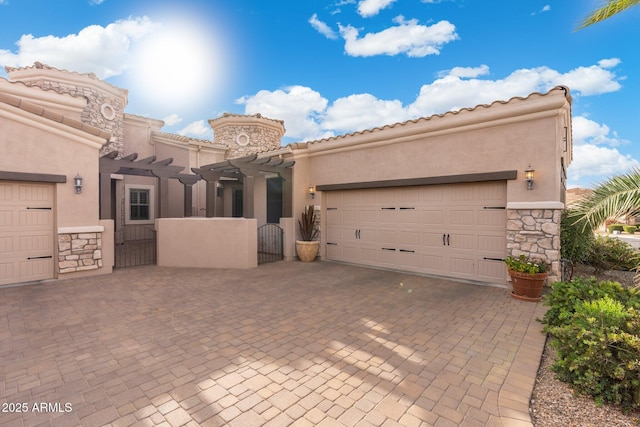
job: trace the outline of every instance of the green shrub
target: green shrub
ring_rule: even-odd
[[[631,226],[625,225],[623,228],[626,233],[633,234],[636,232],[637,228],[636,226]]]
[[[556,360],[552,368],[558,374],[558,378],[574,385],[577,391],[594,396],[598,403],[609,402],[621,404],[630,407],[638,407],[640,403],[640,291],[630,288],[626,288],[617,282],[605,281],[598,282],[593,277],[588,279],[578,278],[572,282],[556,282],[551,285],[551,289],[543,298],[544,304],[550,307],[542,320],[545,332],[551,335],[551,343],[557,350]]]
[[[596,300],[607,296],[627,306],[640,310],[640,294],[637,290],[623,287],[620,283],[611,281],[602,281],[598,282],[594,277],[589,278],[577,278],[570,282],[556,282],[551,285],[548,293],[543,296],[543,303],[550,307],[543,317],[542,322],[545,326],[543,331],[548,332],[550,327],[566,325],[571,319],[576,310],[575,307],[577,303]]]
[[[562,212],[561,223],[561,257],[570,260],[575,263],[583,263],[587,261],[589,251],[594,239],[593,232],[588,228],[583,227],[582,223],[577,223],[577,217],[574,211],[570,210],[566,210]]]
[[[613,269],[618,270],[630,271],[635,269],[638,256],[637,250],[627,243],[619,239],[605,236],[596,236],[588,251],[586,262],[594,267],[597,272]]]
[[[610,224],[608,227],[608,231],[609,233],[613,233],[614,231],[618,231],[622,232],[624,229],[624,225],[622,224]]]
[[[640,315],[636,310],[609,296],[598,299],[576,302],[575,311],[565,324],[546,328],[553,337],[551,343],[557,350],[556,360],[552,368],[561,380],[572,383],[578,392],[594,396],[598,404],[609,402],[629,407],[640,407]]]

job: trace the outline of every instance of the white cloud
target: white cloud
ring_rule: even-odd
[[[327,38],[333,40],[338,38],[337,33],[332,29],[324,22],[318,19],[317,14],[314,14],[309,20],[309,22],[314,29]]]
[[[178,115],[174,113],[164,118],[163,120],[167,126],[174,126],[182,122],[182,118],[178,116]]]
[[[18,51],[14,53],[8,50],[0,50],[0,63],[5,65],[18,67],[32,64],[37,61],[57,68],[68,69],[79,72],[92,72],[102,79],[122,74],[130,65],[129,50],[132,44],[157,28],[158,24],[146,17],[115,21],[105,27],[97,25],[88,26],[76,34],[72,34],[62,37],[50,36],[36,37],[30,34],[23,35],[17,43]]]
[[[625,173],[631,168],[640,166],[640,163],[629,155],[622,154],[616,147],[630,143],[629,141],[623,140],[605,124],[600,124],[583,116],[577,116],[572,119],[573,153],[574,159],[568,170],[568,179],[570,183],[574,184],[582,180],[588,180],[589,177],[610,176]]]
[[[455,77],[468,78],[474,78],[483,75],[489,74],[489,67],[484,64],[478,67],[455,67],[449,71],[441,74],[443,76],[450,75]]]
[[[191,123],[182,129],[177,132],[180,135],[203,136],[207,135],[212,134],[212,130],[208,123],[203,120],[200,120],[195,122]]]
[[[332,135],[332,133],[322,131],[320,125],[322,121],[322,115],[326,111],[328,100],[315,91],[307,87],[299,86],[292,86],[281,90],[271,91],[263,90],[252,96],[247,96],[237,99],[236,103],[244,105],[246,114],[260,113],[264,116],[285,121],[287,137],[298,138],[304,140],[321,138]]]
[[[636,168],[640,167],[640,163],[629,155],[625,155],[621,153],[615,148],[611,148],[589,144],[575,145],[573,151],[574,159],[568,169],[568,180],[570,185],[574,186],[576,182],[593,177],[603,176],[608,177],[625,173],[632,168]]]
[[[504,78],[496,80],[477,78],[489,74],[489,66],[483,65],[476,67],[455,67],[434,81],[422,86],[417,97],[411,102],[404,104],[399,100],[385,100],[377,98],[372,94],[354,94],[339,98],[331,103],[319,93],[308,87],[295,86],[281,90],[271,91],[263,90],[254,95],[238,99],[237,103],[245,105],[245,114],[261,113],[268,117],[286,120],[287,137],[304,140],[317,139],[324,136],[351,132],[446,112],[501,100],[508,100],[515,96],[525,97],[534,92],[544,93],[557,85],[565,82],[565,76],[571,75],[572,70],[564,74],[546,67],[517,70]],[[577,118],[574,127],[574,144],[605,144],[613,147],[627,142],[620,139],[605,126],[584,118]],[[586,87],[578,85],[571,88],[573,95],[593,95],[590,85]],[[612,72],[607,78],[601,80],[601,91],[614,86],[616,76]],[[596,75],[601,66],[583,67],[594,69]]]
[[[363,129],[377,127],[384,124],[398,122],[406,120],[406,112],[399,100],[380,100],[369,94],[359,94],[337,99],[327,110],[322,125],[323,128],[338,132],[347,132],[359,129]]]
[[[406,21],[401,15],[393,20],[397,25],[375,33],[368,33],[361,37],[358,29],[349,25],[340,27],[340,33],[345,41],[345,51],[349,56],[364,57],[379,55],[392,55],[405,54],[410,57],[422,57],[434,54],[439,54],[443,45],[459,38],[454,25],[447,21],[440,21],[430,26],[420,24],[414,19]]]
[[[361,0],[358,4],[357,10],[359,14],[363,17],[369,17],[377,15],[381,10],[386,8],[392,5],[396,0]]]
[[[545,5],[542,9],[541,11],[544,12],[550,11],[551,10],[551,6],[549,5]]]

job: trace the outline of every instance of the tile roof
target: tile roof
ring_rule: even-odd
[[[456,110],[450,111],[440,114],[436,114],[426,117],[422,117],[388,125],[373,128],[340,135],[321,139],[303,142],[295,142],[288,145],[294,148],[303,148],[308,144],[313,144],[330,141],[334,141],[358,135],[368,134],[378,132],[387,129],[391,129],[417,123],[440,119],[445,117],[452,116],[489,108],[495,105],[505,105],[517,100],[526,100],[534,96],[545,96],[557,90],[563,90],[567,98],[571,103],[570,89],[565,86],[557,86],[545,93],[534,92],[524,97],[515,96],[505,101],[498,100],[488,104],[480,104],[470,108],[463,108]]]
[[[4,93],[0,92],[0,102],[20,109],[56,122],[78,129],[95,136],[108,140],[112,137],[110,133],[90,125],[81,122],[81,121],[67,117],[59,113],[47,109],[39,105],[29,102],[17,97]]]

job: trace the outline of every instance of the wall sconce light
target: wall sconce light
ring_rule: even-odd
[[[78,174],[77,174],[74,179],[74,184],[75,192],[76,194],[80,194],[82,190],[83,182],[83,178]]]
[[[312,199],[316,198],[315,197],[315,187],[313,186],[309,186],[308,188],[308,192]]]
[[[528,190],[532,190],[534,187],[534,174],[535,170],[533,170],[530,164],[527,169],[525,171],[525,178]]]

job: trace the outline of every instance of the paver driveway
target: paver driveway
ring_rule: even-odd
[[[108,276],[0,289],[1,426],[70,425],[205,426],[314,425],[376,426],[531,425],[527,407],[544,342],[536,317],[542,314],[542,305],[513,300],[504,289],[323,262],[277,262],[249,270],[203,270],[145,267],[118,271]]]

